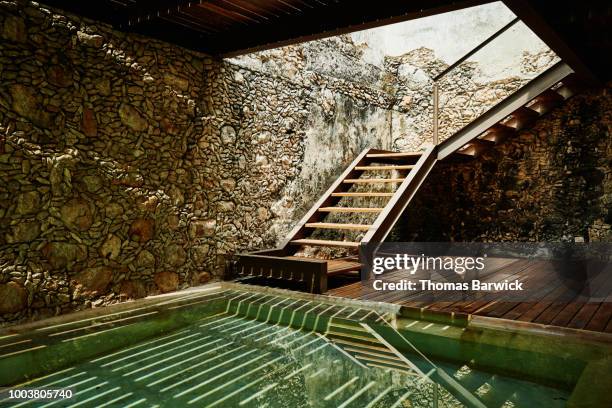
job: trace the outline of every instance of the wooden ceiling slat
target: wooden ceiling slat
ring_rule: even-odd
[[[278,17],[278,14],[271,13],[270,10],[264,10],[253,5],[252,2],[241,0],[220,0],[224,3],[241,10],[245,12],[248,12],[255,16],[260,18],[263,20],[268,20],[270,15],[274,17]],[[267,12],[268,16],[265,16]]]
[[[256,7],[263,13],[265,13],[279,17],[286,15],[290,15],[296,11],[292,9],[289,9],[281,4],[276,2],[275,0],[247,0],[245,1],[240,1],[243,3],[249,3],[252,7]]]
[[[191,18],[189,15],[182,11],[165,17],[165,19],[172,21],[174,19],[176,19],[183,22],[183,23],[197,27],[202,31],[213,33],[217,33],[221,31],[216,27],[208,25],[204,22],[196,19]]]
[[[290,15],[295,13],[295,9],[288,7],[276,0],[250,0],[251,3],[262,9],[267,10],[274,10],[282,15]]]
[[[276,0],[277,2],[282,4],[298,12],[302,12],[303,10],[296,5],[294,4],[290,4],[293,2],[289,2],[284,0]]]
[[[126,0],[120,1],[122,0],[108,0],[112,3],[122,7],[128,7],[135,3],[132,1]]]
[[[213,12],[205,8],[201,8],[198,3],[198,6],[189,8],[184,10],[185,14],[189,15],[190,18],[200,22],[205,23],[210,26],[216,27],[220,32],[231,28],[239,26],[240,28],[244,28],[244,25],[238,25],[232,20],[226,17],[219,14]]]
[[[176,15],[171,15],[173,16],[161,17],[159,18],[166,21],[167,21],[173,24],[176,24],[189,29],[195,31],[207,34],[213,34],[219,31],[206,30],[200,27],[188,22],[185,22],[180,16]]]
[[[132,26],[137,25],[146,21],[151,21],[152,19],[161,18],[177,12],[184,8],[189,7],[190,0],[135,0],[131,6],[129,7],[125,17],[125,24],[123,25]]]
[[[213,13],[220,15],[224,17],[242,24],[246,24],[247,21],[255,23],[259,23],[259,21],[252,18],[244,14],[229,10],[226,8],[221,7],[211,2],[203,2],[199,4],[198,3],[197,7],[203,8]]]
[[[293,0],[293,2],[297,5],[303,6],[309,9],[311,9],[315,7],[318,7],[313,4],[315,2],[311,2],[303,0]]]
[[[196,24],[214,31],[220,32],[218,25],[214,22],[208,19],[198,18],[197,14],[195,17],[191,12],[195,11],[192,9],[183,9],[185,10],[180,10],[177,14],[181,16],[185,20],[189,21],[194,24]]]

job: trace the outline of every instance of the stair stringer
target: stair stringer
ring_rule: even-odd
[[[438,153],[438,159],[441,160],[456,152],[458,150],[509,115],[513,113],[541,94],[549,89],[574,72],[565,62],[559,62],[497,104],[444,141],[439,144]]]
[[[361,249],[366,245],[383,242],[395,224],[433,168],[437,160],[438,147],[430,144],[423,153],[408,176],[400,185],[395,193],[391,198],[374,222],[371,229],[364,236],[361,241]]]

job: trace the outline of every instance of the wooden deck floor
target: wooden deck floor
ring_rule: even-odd
[[[518,259],[495,259],[486,276],[479,278],[483,281],[496,282],[516,279],[540,287],[539,301],[522,302],[514,301],[503,295],[494,298],[462,300],[460,292],[445,293],[426,291],[380,291],[373,288],[374,279],[355,283],[329,290],[327,295],[356,299],[398,304],[410,307],[423,308],[434,311],[462,313],[510,320],[601,332],[612,333],[612,277],[609,272],[601,273],[589,286],[587,290],[604,301],[594,302],[572,301],[571,291],[558,278],[553,266],[548,262]],[[386,282],[397,282],[415,277],[407,272],[397,271],[384,274],[382,279]]]

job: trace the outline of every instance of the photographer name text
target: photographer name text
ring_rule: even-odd
[[[380,279],[375,279],[372,284],[374,289],[380,291],[469,291],[488,291],[492,292],[503,291],[523,291],[523,283],[518,280],[509,281],[505,280],[501,282],[483,282],[479,280],[474,280],[467,282],[437,282],[427,279],[420,279],[415,281],[404,279],[397,282],[387,282]]]

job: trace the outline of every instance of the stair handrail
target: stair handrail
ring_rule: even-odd
[[[521,20],[517,17],[516,17],[482,42],[458,59],[452,64],[436,75],[433,79],[432,100],[433,98],[433,143],[436,147],[439,143],[439,81],[458,66],[474,54],[483,48],[508,30]]]

